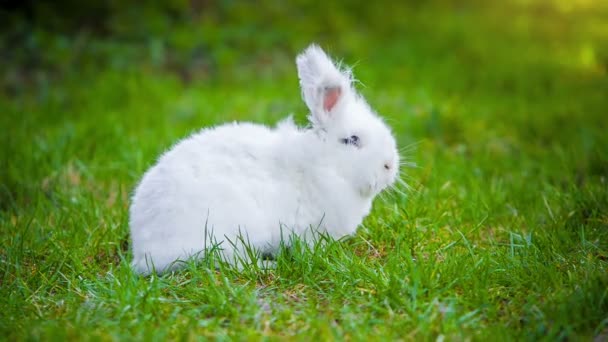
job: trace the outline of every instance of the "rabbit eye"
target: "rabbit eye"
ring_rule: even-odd
[[[352,135],[351,137],[345,138],[340,139],[341,142],[346,145],[353,145],[357,147],[361,146],[360,145],[360,138],[356,135]]]

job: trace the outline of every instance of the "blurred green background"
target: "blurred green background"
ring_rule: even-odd
[[[2,179],[10,184],[24,179],[21,169],[11,170],[16,155],[24,154],[22,141],[43,143],[46,139],[62,139],[53,135],[86,134],[89,138],[85,146],[102,144],[120,135],[116,145],[104,144],[113,154],[133,156],[133,151],[144,151],[145,161],[177,137],[198,127],[234,119],[273,122],[293,111],[298,122],[304,122],[305,108],[300,101],[293,56],[314,41],[348,64],[355,65],[355,74],[362,82],[361,90],[378,112],[390,118],[403,146],[426,139],[470,153],[487,150],[500,166],[502,153],[524,150],[533,157],[555,146],[576,151],[577,165],[566,165],[582,174],[606,172],[603,155],[607,84],[608,47],[607,2],[580,0],[514,0],[501,2],[472,1],[388,2],[372,4],[362,1],[322,4],[307,2],[169,1],[150,6],[118,1],[80,3],[69,1],[45,2],[28,1],[4,6],[1,45],[3,127],[11,127],[2,137],[5,163],[12,159],[8,168],[2,168]],[[154,146],[135,142],[148,134],[158,136]],[[85,158],[83,149],[66,146],[69,154]],[[38,151],[29,151],[28,161],[37,158]],[[135,164],[135,175],[140,173],[142,165]],[[134,140],[119,147],[122,139]]]
[[[372,333],[396,339],[408,331],[410,339],[461,338],[467,337],[542,338],[606,337],[608,229],[608,0],[562,0],[346,2],[274,1],[249,2],[192,0],[142,4],[126,1],[44,1],[0,2],[0,209],[1,333],[9,338],[77,338],[87,334],[104,338],[178,338],[184,325],[205,336],[256,336],[293,337],[307,329],[310,336],[367,338]],[[306,108],[300,98],[294,56],[313,41],[354,69],[360,91],[393,128],[405,158],[419,166],[402,171],[412,190],[379,200],[354,241],[340,253],[356,253],[333,261],[330,268],[346,270],[329,276],[312,266],[297,281],[295,271],[282,268],[259,279],[231,274],[228,285],[208,297],[181,283],[198,272],[140,281],[129,272],[127,211],[131,189],[157,156],[179,139],[201,127],[237,120],[272,124],[292,112],[297,122],[305,124]],[[150,286],[160,294],[189,299],[196,292],[202,302],[216,298],[256,298],[256,280],[278,289],[270,298],[293,311],[272,312],[272,326],[253,314],[257,302],[241,302],[244,314],[226,305],[207,309],[188,304],[139,307],[139,293]],[[377,284],[374,292],[338,291],[329,296],[323,284],[340,280],[356,282],[384,266],[391,279]],[[283,293],[304,294],[318,306],[282,298]],[[195,318],[200,314],[212,320],[203,328]],[[372,257],[362,251],[368,245],[378,249]],[[341,263],[356,262],[358,266],[340,268]],[[235,296],[228,288],[243,290]],[[159,335],[149,332],[151,323]]]

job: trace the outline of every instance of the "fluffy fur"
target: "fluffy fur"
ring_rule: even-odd
[[[310,128],[298,128],[289,117],[273,128],[253,123],[232,123],[204,129],[181,141],[160,157],[157,163],[146,172],[134,193],[130,210],[130,222],[133,257],[132,266],[138,273],[163,272],[178,266],[175,261],[201,256],[212,243],[218,243],[227,260],[234,260],[235,253],[243,252],[228,241],[236,241],[239,234],[245,236],[251,246],[264,253],[275,253],[284,234],[297,234],[307,240],[311,239],[311,230],[319,230],[337,238],[353,233],[370,210],[373,198],[396,180],[399,163],[395,140],[386,124],[378,117],[353,87],[350,70],[340,70],[318,46],[311,44],[296,60],[303,98],[309,109]]]

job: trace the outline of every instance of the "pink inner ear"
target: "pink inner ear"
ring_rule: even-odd
[[[335,87],[331,88],[327,88],[325,91],[325,94],[323,106],[324,110],[329,112],[333,109],[337,102],[341,94],[341,88],[339,87]]]

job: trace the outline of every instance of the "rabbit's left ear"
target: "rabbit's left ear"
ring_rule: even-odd
[[[296,62],[298,70],[298,74],[302,91],[302,96],[309,109],[316,124],[324,125],[330,120],[334,119],[337,114],[335,109],[338,107],[348,91],[350,91],[351,76],[348,71],[341,72],[321,48],[313,44],[296,58]]]

